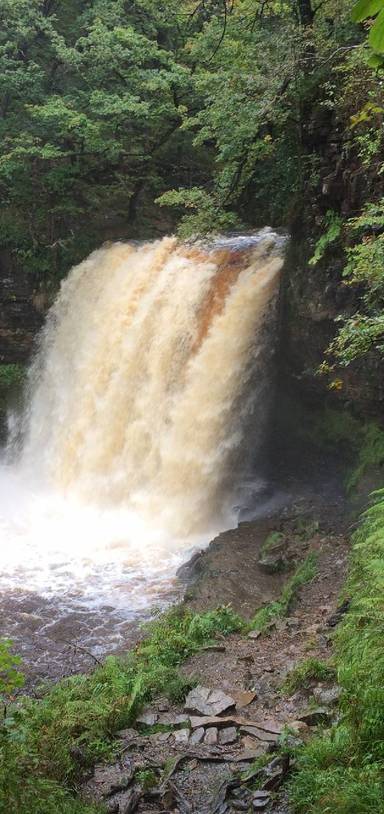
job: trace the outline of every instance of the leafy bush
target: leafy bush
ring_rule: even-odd
[[[224,232],[240,226],[240,222],[236,214],[225,209],[217,196],[208,194],[205,190],[196,187],[191,189],[172,190],[165,193],[155,201],[162,206],[175,207],[184,213],[179,222],[178,233],[181,238],[186,238]]]
[[[17,669],[21,663],[21,658],[11,652],[12,640],[0,640],[0,700],[5,701],[7,697],[13,693],[18,688],[22,687],[24,683],[24,675]]]
[[[340,216],[332,210],[328,210],[325,216],[325,221],[326,231],[319,239],[316,244],[314,255],[312,257],[309,261],[309,264],[314,266],[320,261],[329,245],[336,241],[340,236],[342,225],[342,220]]]
[[[335,338],[331,343],[327,351],[327,356],[335,359],[337,364],[346,367],[372,350],[382,355],[384,351],[384,319],[382,311],[384,304],[384,198],[378,202],[366,204],[360,216],[349,220],[345,225],[346,230],[353,245],[347,248],[347,261],[343,274],[345,285],[361,287],[361,306],[358,312],[347,318],[343,316],[337,319],[342,324]],[[326,361],[321,367],[322,371],[327,373],[335,369],[335,364]]]

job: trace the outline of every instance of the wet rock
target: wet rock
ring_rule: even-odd
[[[257,696],[257,692],[250,690],[239,691],[233,693],[233,696],[236,702],[236,709],[241,709],[249,705]]]
[[[329,627],[334,627],[339,624],[341,620],[350,607],[351,601],[350,599],[346,599],[336,610],[335,613],[328,618],[327,623]]]
[[[275,771],[271,772],[263,784],[263,790],[271,791],[275,791],[280,786],[283,781],[283,776],[284,778],[283,772],[280,768]]]
[[[164,713],[160,713],[157,717],[157,723],[166,726],[170,726],[174,728],[185,728],[186,724],[188,724],[188,716],[184,715],[176,714],[166,712]]]
[[[248,638],[254,640],[258,639],[261,635],[261,631],[259,630],[253,630],[248,633]]]
[[[193,732],[192,733],[190,737],[190,743],[191,745],[195,745],[201,743],[204,737],[205,733],[204,727],[200,727]]]
[[[269,792],[265,790],[259,790],[254,793],[252,803],[254,810],[262,810],[269,804],[271,797]]]
[[[303,722],[310,726],[315,726],[326,723],[330,722],[330,714],[328,709],[324,707],[318,707],[318,708],[304,712],[298,716],[298,720]]]
[[[92,798],[99,802],[104,799],[110,797],[127,788],[133,779],[134,773],[133,765],[130,759],[125,754],[120,761],[112,765],[96,765],[93,776],[86,785],[86,790],[91,793]]]
[[[208,729],[205,735],[204,739],[204,743],[208,745],[213,745],[217,744],[218,740],[218,729],[214,727],[213,727],[209,729]]]
[[[225,745],[233,743],[237,740],[237,729],[234,727],[228,727],[221,730],[219,734],[219,740],[220,744]]]
[[[188,743],[189,737],[189,730],[187,729],[182,729],[175,731],[174,735],[175,741],[178,744],[184,744]]]
[[[143,711],[136,719],[136,723],[140,725],[153,726],[157,723],[158,719],[158,714],[148,710],[149,711]]]
[[[320,705],[329,706],[337,703],[340,697],[341,693],[341,688],[337,686],[328,688],[318,687],[314,687],[313,694]]]
[[[278,734],[269,732],[266,731],[253,726],[241,726],[240,730],[242,734],[246,734],[251,736],[261,741],[272,743],[276,743],[278,740]]]
[[[190,712],[199,712],[205,715],[209,715],[216,716],[236,705],[234,699],[222,691],[201,686],[198,686],[189,692],[185,704],[185,709]]]

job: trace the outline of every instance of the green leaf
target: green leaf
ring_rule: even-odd
[[[360,22],[368,18],[373,17],[384,8],[384,4],[383,0],[359,0],[354,6],[351,13],[352,20],[355,22]]]
[[[384,53],[384,8],[378,16],[375,22],[370,31],[368,40],[369,44],[373,50],[377,53]]]
[[[384,65],[384,57],[378,54],[374,53],[369,56],[367,60],[367,62],[368,66],[375,69],[382,68]]]

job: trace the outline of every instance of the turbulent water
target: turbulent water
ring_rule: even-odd
[[[6,463],[1,468],[0,526],[1,538],[0,584],[58,598],[65,603],[111,604],[130,613],[147,605],[167,589],[179,563],[217,531],[236,524],[236,505],[241,499],[241,485],[250,477],[264,433],[269,375],[269,350],[274,327],[276,297],[282,260],[281,240],[268,229],[250,238],[222,239],[211,245],[181,244],[174,237],[139,245],[119,243],[104,246],[71,271],[51,309],[29,377],[28,408],[21,423],[14,420]]]

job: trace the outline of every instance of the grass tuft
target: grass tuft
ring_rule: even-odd
[[[325,662],[321,661],[313,657],[311,657],[303,661],[290,671],[283,685],[282,690],[284,694],[290,695],[302,688],[308,689],[314,681],[328,681],[336,679],[336,669]]]
[[[312,551],[287,582],[283,589],[280,599],[273,602],[257,611],[250,623],[249,629],[264,632],[268,629],[269,625],[279,619],[287,615],[301,587],[312,580],[316,574],[316,556]]]

